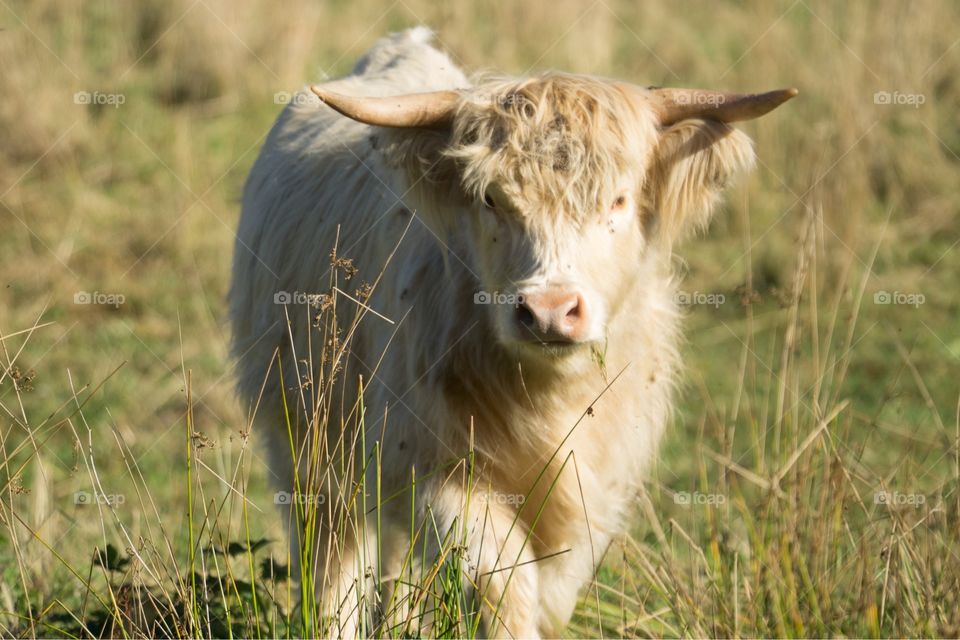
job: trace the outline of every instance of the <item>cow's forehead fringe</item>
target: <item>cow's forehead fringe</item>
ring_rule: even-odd
[[[467,193],[479,200],[492,184],[520,201],[522,215],[570,216],[578,220],[593,213],[609,198],[619,176],[632,169],[641,177],[655,139],[656,126],[654,116],[630,101],[619,87],[608,81],[570,74],[550,73],[541,76],[523,79],[489,79],[478,83],[465,97],[457,112],[449,154],[461,164],[463,187]]]

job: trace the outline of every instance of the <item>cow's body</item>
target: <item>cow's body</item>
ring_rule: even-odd
[[[331,443],[350,430],[339,408],[341,394],[349,411],[359,375],[364,378],[365,437],[354,444],[358,460],[381,456],[368,470],[367,520],[380,519],[381,555],[339,536],[343,551],[319,558],[330,566],[325,606],[334,611],[363,571],[380,563],[385,580],[398,572],[410,545],[412,474],[416,474],[416,526],[426,520],[434,538],[465,519],[466,562],[489,602],[497,606],[500,626],[487,622],[487,632],[516,635],[559,634],[612,537],[619,532],[668,419],[671,387],[677,367],[677,317],[668,269],[669,251],[648,247],[640,260],[632,257],[631,272],[606,325],[605,352],[561,361],[529,362],[499,343],[489,316],[474,297],[483,287],[476,274],[471,227],[446,211],[447,225],[435,225],[434,201],[417,196],[434,185],[412,185],[409,172],[384,160],[383,146],[396,144],[395,133],[346,119],[306,92],[285,109],[270,134],[246,185],[234,267],[231,309],[241,394],[256,411],[256,427],[267,442],[272,472],[282,490],[293,487],[293,467],[277,367],[282,367],[288,402],[311,408],[322,384],[297,388],[318,364],[323,332],[310,327],[315,308],[275,303],[274,294],[330,292],[330,250],[353,260],[359,271],[346,283],[341,270],[337,287],[353,296],[361,282],[378,283],[366,304],[394,325],[367,311],[352,338],[328,420]],[[469,86],[466,78],[445,55],[430,47],[423,31],[416,30],[381,41],[348,76],[324,87],[352,96],[383,96]],[[337,301],[340,326],[348,330],[360,307],[341,295]],[[332,501],[342,500],[349,483],[335,472],[323,481]],[[476,453],[472,485],[468,486],[462,460],[472,448]],[[381,496],[400,495],[376,509],[371,490],[379,481]],[[356,616],[339,611],[344,634],[355,630]],[[509,577],[508,596],[499,599]]]

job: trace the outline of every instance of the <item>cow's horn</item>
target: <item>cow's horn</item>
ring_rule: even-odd
[[[634,92],[646,99],[656,112],[662,125],[670,125],[687,118],[700,118],[711,119],[723,122],[733,122],[753,119],[762,116],[797,95],[799,91],[795,88],[782,89],[756,94],[744,94],[692,89],[658,88],[645,89],[634,87]]]
[[[387,127],[406,128],[444,128],[450,125],[459,97],[458,92],[450,90],[410,94],[387,97],[355,97],[336,93],[315,85],[310,88],[324,103],[340,113],[354,120],[368,124]]]

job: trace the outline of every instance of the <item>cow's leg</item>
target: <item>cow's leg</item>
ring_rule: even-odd
[[[414,635],[417,627],[417,607],[419,592],[415,586],[422,571],[416,549],[411,549],[410,530],[411,526],[409,508],[403,513],[384,513],[380,525],[380,576],[382,580],[379,596],[380,624],[380,635],[387,637],[396,637],[404,635]]]
[[[297,572],[292,577],[301,581],[303,602],[312,597],[316,603],[319,627],[326,636],[340,638],[356,638],[364,631],[362,624],[371,622],[369,614],[372,610],[372,578],[376,564],[376,541],[367,537],[375,534],[376,529],[365,526],[362,520],[331,518],[329,512],[318,513],[311,527],[314,531],[312,547],[308,550],[303,548],[303,543],[309,535],[302,520],[297,528],[292,528],[291,541],[291,569]],[[308,574],[312,582],[309,586],[302,582]]]
[[[274,501],[279,507],[289,532],[289,564],[291,580],[299,584],[302,607],[316,604],[314,630],[331,637],[353,638],[366,631],[370,616],[377,559],[376,523],[368,524],[364,515],[366,506],[353,490],[354,485],[333,474],[331,470],[318,471],[311,469],[307,461],[332,454],[316,454],[310,435],[295,434],[291,437],[285,429],[275,428],[276,423],[285,424],[283,419],[264,425],[270,473],[276,490]],[[297,455],[291,452],[290,440],[295,440]]]
[[[288,525],[290,558],[289,563],[291,579],[300,586],[301,606],[316,605],[314,627],[326,637],[353,638],[358,636],[368,607],[372,573],[367,567],[376,567],[376,542],[367,538],[376,533],[376,527],[366,527],[361,508],[346,504],[343,498],[309,488],[300,488],[275,493]],[[300,483],[293,479],[293,472],[277,466],[289,475],[281,480],[291,489]]]
[[[539,587],[538,568],[527,539],[527,531],[523,523],[517,520],[515,511],[494,494],[471,492],[470,496],[461,488],[448,484],[427,496],[425,508],[429,534],[433,543],[441,542],[433,550],[439,558],[446,551],[447,561],[461,562],[466,590],[479,608],[483,627],[481,631],[490,637],[536,638],[540,636],[537,624],[539,605]]]
[[[563,552],[540,563],[539,569],[542,583],[541,594],[542,607],[540,611],[539,627],[549,636],[559,636],[572,615],[583,587],[591,581],[595,573],[597,565],[603,556],[610,539],[609,535],[602,531],[594,530],[587,535],[585,522],[581,521],[583,528],[571,530],[567,539],[571,541],[568,547],[559,551]]]

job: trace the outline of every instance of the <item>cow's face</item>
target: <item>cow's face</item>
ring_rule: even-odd
[[[500,342],[532,355],[558,356],[570,354],[589,346],[603,346],[609,320],[616,316],[633,289],[647,246],[641,209],[641,178],[629,170],[610,182],[610,186],[588,210],[574,212],[552,209],[557,203],[545,202],[515,183],[491,183],[471,211],[469,238],[479,288],[473,298],[479,312],[487,315]]]
[[[389,128],[384,153],[393,164],[406,167],[421,214],[457,235],[456,247],[466,247],[468,255],[461,257],[475,277],[475,290],[465,292],[489,319],[499,343],[535,358],[555,358],[583,352],[604,342],[615,323],[623,317],[632,296],[642,296],[653,270],[644,269],[656,252],[667,252],[684,233],[703,225],[731,176],[754,162],[750,139],[725,123],[759,117],[798,93],[792,89],[759,94],[731,94],[685,89],[644,89],[625,84],[562,74],[549,74],[538,78],[488,82],[466,92],[446,91],[381,98],[353,98],[316,87],[312,90],[337,111],[356,120]]]
[[[705,216],[714,197],[732,173],[753,159],[749,140],[726,125],[690,119],[667,128],[659,127],[655,114],[630,100],[614,85],[567,76],[555,76],[493,91],[493,97],[462,106],[454,123],[452,144],[446,155],[456,161],[461,188],[469,204],[465,243],[470,247],[477,285],[472,298],[491,323],[498,341],[531,357],[556,358],[603,348],[610,327],[649,284],[651,253],[668,249],[680,231]]]

